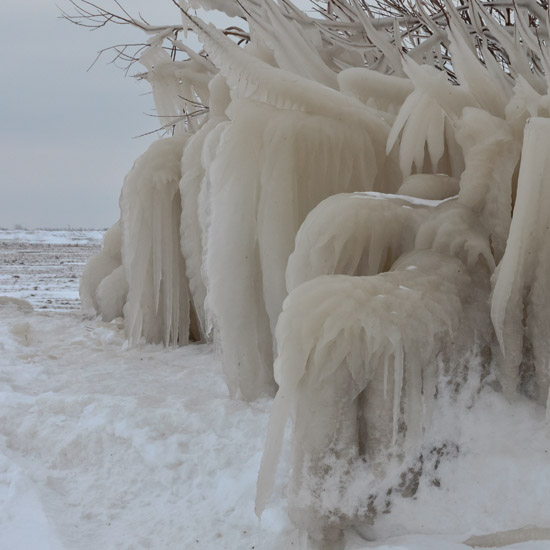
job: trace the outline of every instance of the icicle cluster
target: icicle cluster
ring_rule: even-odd
[[[341,548],[343,527],[366,511],[343,512],[337,498],[327,503],[321,488],[360,461],[367,461],[376,475],[383,478],[385,458],[417,454],[442,372],[449,377],[475,346],[509,398],[521,391],[545,404],[550,384],[550,255],[548,171],[550,134],[548,16],[540,4],[526,0],[499,8],[476,0],[459,6],[421,1],[410,5],[380,2],[369,10],[358,0],[333,0],[318,4],[322,17],[312,18],[288,0],[180,1],[182,25],[155,27],[139,24],[153,35],[140,61],[146,67],[160,120],[174,135],[158,141],[137,161],[125,181],[121,199],[121,220],[106,234],[103,251],[89,260],[81,282],[83,310],[111,319],[123,314],[129,340],[183,345],[192,339],[213,340],[224,366],[231,395],[249,400],[277,391],[258,483],[257,513],[262,514],[273,485],[287,417],[294,417],[293,477],[291,483],[292,517],[320,547]],[[201,6],[247,20],[243,31],[235,24],[224,33],[186,11]],[[180,31],[193,30],[205,49],[198,55],[177,38]],[[326,465],[332,460],[342,464],[339,473]]]

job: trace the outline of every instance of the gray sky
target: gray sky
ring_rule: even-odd
[[[119,217],[118,200],[124,177],[136,159],[157,136],[134,137],[155,130],[159,125],[158,119],[145,114],[154,114],[153,100],[148,84],[125,76],[123,71],[108,63],[109,56],[102,58],[87,72],[98,51],[113,44],[143,42],[148,38],[140,30],[116,24],[91,32],[59,18],[60,13],[55,3],[67,11],[71,11],[69,0],[4,0],[2,7],[3,29],[0,38],[3,66],[0,83],[0,227],[11,228],[17,223],[29,228],[44,227],[110,227]],[[170,0],[120,0],[131,14],[141,13],[152,24],[179,23],[181,19],[177,9]],[[116,9],[113,0],[95,0],[107,9]],[[210,12],[207,19],[227,23],[227,19]],[[141,66],[137,63],[131,73],[140,72]],[[297,0],[303,8],[309,3],[305,0]]]
[[[24,2],[5,1],[2,7],[3,29],[0,39],[3,67],[0,83],[0,227],[12,228],[16,223],[28,227],[108,227],[118,219],[118,199],[123,179],[135,160],[155,137],[133,138],[158,127],[158,120],[143,113],[153,113],[153,101],[147,84],[125,77],[122,71],[100,59],[91,71],[86,71],[101,48],[122,42],[141,42],[146,37],[140,31],[118,26],[90,32],[58,18],[59,12],[54,2],[49,0],[28,0]],[[170,1],[125,0],[124,5],[134,12],[139,9],[152,23],[179,22],[179,14]],[[70,9],[68,0],[56,0],[60,6]],[[98,0],[107,8],[113,0]]]

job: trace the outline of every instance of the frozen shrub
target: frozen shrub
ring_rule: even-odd
[[[152,35],[143,53],[116,55],[145,66],[161,124],[171,136],[157,141],[136,163],[125,181],[121,199],[121,224],[107,234],[103,251],[89,260],[81,282],[82,307],[108,320],[123,313],[128,340],[186,344],[190,332],[198,339],[213,339],[232,395],[250,400],[277,390],[258,485],[257,512],[261,514],[272,488],[287,416],[294,419],[293,467],[289,512],[319,549],[343,547],[342,530],[351,523],[372,520],[377,502],[354,488],[357,471],[366,465],[375,486],[387,488],[393,478],[385,463],[405,468],[418,453],[433,403],[445,381],[460,393],[473,363],[495,378],[510,399],[519,391],[546,405],[548,398],[550,353],[548,195],[546,180],[550,136],[548,18],[540,2],[495,3],[379,2],[374,5],[344,0],[317,3],[316,19],[284,0],[180,1],[181,25],[157,26],[86,3],[85,17],[98,27],[108,21],[132,24]],[[201,6],[247,20],[221,31],[197,18],[187,9]],[[205,48],[198,54],[182,42],[180,32],[192,30]],[[410,468],[416,478],[422,469]]]

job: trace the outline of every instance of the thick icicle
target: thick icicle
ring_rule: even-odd
[[[190,138],[182,159],[182,177],[179,185],[182,205],[181,228],[181,245],[182,253],[185,259],[186,271],[193,303],[200,329],[201,336],[204,337],[206,330],[206,325],[204,309],[204,304],[206,297],[206,288],[202,275],[202,232],[199,220],[198,199],[205,172],[201,162],[201,157],[204,141],[210,132],[216,127],[220,120],[213,119],[208,121],[199,131]]]
[[[210,85],[211,91],[210,114],[208,122],[189,139],[182,158],[182,177],[179,185],[182,203],[181,234],[181,245],[186,267],[186,274],[188,279],[194,309],[199,324],[201,337],[205,337],[209,331],[207,327],[204,308],[206,296],[206,286],[203,273],[203,249],[207,224],[203,218],[201,222],[201,209],[199,205],[199,198],[202,188],[206,186],[206,169],[211,161],[203,162],[203,150],[209,136],[219,124],[228,120],[224,113],[230,101],[228,89],[222,76],[218,75],[212,79]]]
[[[273,391],[272,370],[272,341],[268,318],[264,305],[259,253],[257,245],[257,214],[259,198],[258,181],[261,135],[265,120],[261,112],[272,108],[258,106],[253,112],[243,108],[244,113],[251,112],[249,117],[234,117],[233,122],[220,125],[220,133],[216,132],[217,150],[207,172],[207,190],[209,201],[209,224],[205,249],[204,267],[208,291],[207,304],[207,314],[214,326],[217,347],[222,353],[222,362],[231,394],[249,400]]]
[[[419,171],[423,171],[426,143],[432,166],[436,168],[445,150],[453,146],[445,136],[445,117],[456,121],[466,106],[478,106],[475,98],[461,86],[454,86],[448,81],[445,73],[428,66],[420,66],[410,58],[404,57],[403,63],[404,69],[414,86],[414,90],[404,102],[393,124],[386,146],[386,152],[391,151],[401,135],[399,151],[400,167],[404,178],[412,173],[414,163]],[[441,148],[440,144],[445,144],[445,148]],[[452,176],[458,176],[458,174],[448,174]]]
[[[547,283],[550,266],[550,233],[548,221],[548,212],[550,208],[550,188],[546,177],[550,170],[550,119],[531,118],[526,126],[515,206],[505,253],[495,277],[491,308],[491,314],[496,333],[503,355],[500,371],[500,380],[507,395],[513,396],[519,381],[519,367],[523,359],[524,333],[525,324],[534,351],[536,374],[540,401],[545,403],[548,395],[548,360],[550,349],[548,345],[548,328],[550,324],[550,307]]]
[[[187,138],[173,137],[154,142],[146,153],[139,158],[125,180],[121,196],[122,259],[129,286],[127,301],[124,307],[125,327],[130,344],[137,343],[142,336],[148,341],[182,345],[188,342],[189,326],[189,295],[184,263],[180,245],[181,202],[178,185],[181,177],[181,159]]]

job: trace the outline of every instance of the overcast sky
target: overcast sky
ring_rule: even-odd
[[[117,25],[110,25],[92,32],[61,19],[56,3],[67,12],[72,10],[69,0],[2,0],[3,29],[0,38],[3,66],[0,81],[0,227],[12,228],[17,224],[28,228],[47,227],[73,227],[102,228],[111,226],[119,217],[118,200],[124,177],[136,159],[158,135],[136,138],[159,127],[159,120],[149,115],[155,114],[149,84],[124,76],[124,71],[108,64],[109,56],[102,58],[88,71],[99,50],[115,44],[143,42],[147,36],[138,29]],[[141,13],[151,24],[181,23],[180,13],[170,0],[120,0],[131,14]],[[226,27],[227,19],[209,11],[208,19]],[[113,0],[95,0],[107,9],[116,9]],[[305,0],[296,0],[296,4],[304,8],[310,4]],[[140,72],[141,66],[137,63],[131,73]]]
[[[59,19],[59,12],[54,2],[49,0],[3,1],[2,14],[4,23],[0,40],[3,62],[0,90],[0,227],[12,228],[16,223],[28,227],[108,227],[118,219],[118,199],[123,179],[136,157],[144,151],[155,137],[133,138],[158,126],[158,121],[143,113],[153,113],[153,104],[148,85],[124,76],[122,71],[100,59],[93,69],[86,72],[100,48],[122,42],[140,42],[145,37],[141,32],[118,26],[91,32]],[[124,4],[132,11],[140,10],[152,23],[179,22],[179,15],[170,0],[126,0]],[[70,9],[68,0],[56,0],[59,6]],[[113,0],[99,0],[107,8]]]

